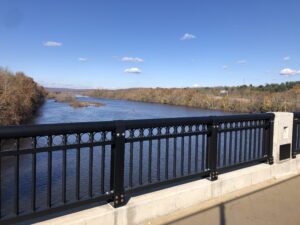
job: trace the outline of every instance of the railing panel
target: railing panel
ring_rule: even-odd
[[[230,120],[222,120],[218,118],[218,160],[217,165],[218,169],[224,169],[230,167],[237,166],[250,162],[267,160],[269,157],[269,150],[271,146],[269,138],[265,136],[266,132],[270,132],[270,122],[274,118],[246,118],[233,120],[235,119],[231,118]]]
[[[110,198],[111,192],[109,184],[110,174],[109,168],[105,165],[109,165],[111,160],[111,150],[110,146],[112,142],[111,135],[112,130],[106,130],[98,123],[99,127],[97,131],[94,123],[84,123],[85,126],[90,126],[91,132],[86,132],[87,127],[82,127],[83,133],[78,126],[72,131],[73,123],[68,131],[64,129],[70,124],[62,124],[62,133],[57,125],[49,125],[49,132],[52,135],[44,135],[43,126],[41,132],[42,135],[30,136],[27,132],[26,126],[14,127],[5,127],[0,129],[1,148],[0,155],[0,211],[1,220],[11,219],[14,221],[23,216],[29,217],[34,214],[56,208],[68,208],[75,204],[77,205],[86,200],[91,201],[103,199],[106,200]],[[29,133],[31,133],[30,129],[33,129],[32,134],[38,134],[39,125],[29,127]],[[13,129],[16,133],[11,132]]]
[[[125,204],[125,194],[137,193],[139,191],[194,178],[198,179],[210,176],[211,181],[217,179],[218,172],[250,163],[268,161],[272,163],[273,114],[250,114],[215,117],[202,117],[138,120],[85,123],[19,126],[5,127],[0,128],[0,221],[12,223],[36,216],[66,209],[97,201],[112,201],[116,208]],[[299,137],[300,125],[297,123],[293,147],[298,151],[300,144]]]
[[[207,171],[207,150],[205,141],[208,132],[207,125],[204,121],[187,121],[177,122],[173,124],[169,121],[166,122],[162,120],[159,125],[154,126],[148,123],[148,121],[136,123],[135,127],[130,125],[131,128],[127,128],[125,134],[125,187],[127,191],[140,187],[146,186],[149,187],[158,183],[176,179],[191,175],[203,173]]]

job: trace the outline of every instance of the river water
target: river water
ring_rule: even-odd
[[[67,103],[62,103],[51,100],[47,100],[38,112],[36,118],[29,123],[33,124],[42,124],[95,121],[106,121],[115,120],[138,119],[163,118],[176,117],[193,117],[202,116],[221,115],[226,114],[220,111],[212,111],[186,107],[147,103],[119,100],[102,99],[80,96],[76,98],[80,101],[99,102],[105,106],[97,107],[92,106],[80,108],[73,108]],[[16,191],[16,174],[17,170],[16,157],[12,156],[1,159],[1,186],[2,214],[8,215],[12,215],[16,205],[15,201]],[[33,159],[31,154],[20,155],[19,174],[19,183],[20,209],[21,213],[26,213],[30,212],[31,201],[32,197],[32,165]],[[48,169],[48,152],[35,154],[37,158],[36,187],[36,205],[39,210],[45,208],[47,203]],[[62,189],[62,151],[55,151],[52,155],[52,204],[56,205],[61,203]],[[70,201],[74,200],[74,191],[76,172],[76,149],[69,149],[67,155],[67,200]],[[139,164],[140,144],[136,142],[133,147],[133,184],[139,183],[138,167],[142,166],[145,172],[143,179],[147,180],[147,164],[149,155],[147,155],[148,143],[144,143],[143,165]],[[80,173],[81,195],[84,196],[88,192],[89,168],[89,148],[81,148]],[[93,169],[94,173],[93,182],[93,190],[99,193],[100,180],[101,160],[103,156],[103,150],[99,146],[94,148],[93,152],[94,162]],[[110,150],[107,148],[104,162],[106,170],[104,175],[106,180],[104,185],[107,192],[109,185]],[[165,152],[166,142],[162,140],[161,145],[161,175],[164,176],[165,172],[163,171],[165,159]],[[153,142],[153,162],[157,162],[157,143]],[[128,185],[128,181],[129,165],[125,164],[125,185]],[[125,156],[128,162],[129,153],[127,145]],[[153,168],[153,179],[157,173],[157,169]],[[188,148],[188,140],[184,140],[185,148]],[[169,145],[173,147],[174,143],[171,139]],[[195,144],[195,140],[193,137],[192,141],[193,147]],[[187,167],[184,167],[184,173],[187,173]],[[194,155],[192,155],[192,160],[195,165],[194,159]],[[201,139],[198,145],[202,145]],[[180,149],[176,149],[179,155]],[[178,164],[180,164],[180,160],[178,156]],[[173,162],[170,157],[170,164]]]
[[[135,119],[167,118],[170,117],[191,117],[200,116],[223,115],[225,112],[217,111],[203,110],[201,109],[188,107],[165,105],[161,104],[137,102],[122,100],[100,99],[88,97],[76,97],[80,101],[99,102],[104,104],[104,106],[98,107],[88,106],[90,107],[74,108],[67,103],[56,102],[53,100],[47,100],[45,104],[40,109],[36,118],[30,123],[39,124],[52,123],[75,122],[100,121]]]

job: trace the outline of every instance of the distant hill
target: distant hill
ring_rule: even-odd
[[[49,92],[54,92],[69,93],[77,93],[75,94],[87,91],[89,91],[92,89],[79,89],[63,88],[47,87],[45,87],[45,90]]]
[[[221,110],[229,112],[251,112],[284,111],[300,111],[300,81],[296,82],[289,82],[278,84],[269,84],[257,86],[249,85],[245,85],[233,87],[220,87],[178,88],[136,88],[113,90],[106,90],[102,89],[96,90],[83,91],[82,94],[94,97],[102,98],[123,99],[137,101],[148,102],[195,107],[212,110]]]

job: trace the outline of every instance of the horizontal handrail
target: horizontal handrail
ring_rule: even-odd
[[[107,122],[90,122],[68,123],[48,124],[26,125],[22,125],[6,126],[0,127],[0,139],[17,138],[25,137],[42,136],[52,135],[77,133],[90,132],[101,131],[114,130],[116,126],[114,121],[109,121]]]
[[[295,112],[294,115],[294,120],[295,118],[298,122],[300,118],[300,112]]]
[[[55,135],[62,134],[80,133],[87,132],[105,131],[110,130],[115,130],[117,126],[123,126],[127,129],[142,128],[151,128],[159,126],[173,126],[188,125],[207,124],[211,123],[234,122],[241,122],[255,120],[274,119],[274,113],[260,113],[255,114],[250,114],[232,115],[220,116],[198,117],[185,117],[171,118],[153,119],[131,120],[117,120],[113,121],[93,122],[64,123],[48,124],[22,125],[4,126],[0,127],[0,139],[17,138],[37,136]]]

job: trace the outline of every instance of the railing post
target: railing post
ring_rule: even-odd
[[[111,179],[110,181],[111,189],[113,192],[113,197],[112,201],[114,208],[119,207],[125,205],[124,184],[124,165],[125,143],[125,129],[121,122],[120,121],[116,122],[116,128],[114,132],[112,134],[112,139],[113,143],[111,147]]]
[[[295,117],[295,113],[294,115],[293,122],[293,129],[292,144],[292,158],[296,158],[296,147],[297,147],[296,145],[297,141],[296,143],[297,135],[297,124],[298,118]]]
[[[274,116],[267,121],[267,124],[265,128],[266,133],[265,138],[266,138],[265,141],[266,145],[265,146],[266,153],[267,153],[268,162],[271,166],[274,162],[273,151],[273,140],[274,122]]]
[[[209,125],[208,123],[208,132],[207,141],[208,145],[207,147],[209,159],[208,158],[210,173],[210,180],[212,181],[217,180],[218,176],[217,171],[217,150],[218,142],[217,144],[218,138],[217,139],[218,133],[218,125],[213,119],[212,121]]]

